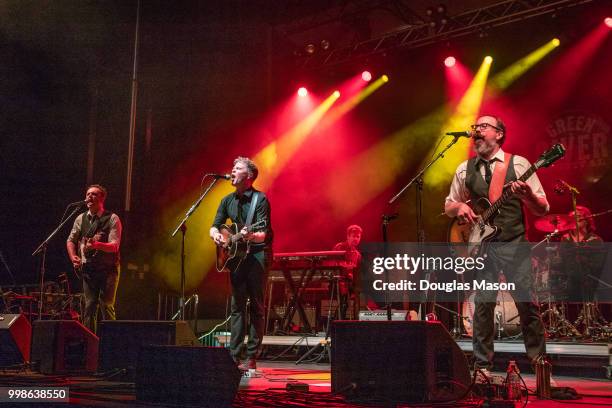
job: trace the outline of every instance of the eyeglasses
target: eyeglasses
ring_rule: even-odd
[[[496,126],[492,125],[488,123],[480,123],[482,124],[477,124],[471,125],[471,129],[475,131],[476,130],[480,130],[482,131],[487,129],[490,127],[495,129],[499,131],[503,130],[502,129]]]

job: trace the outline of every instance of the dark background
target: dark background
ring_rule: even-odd
[[[323,94],[364,68],[389,75],[392,81],[356,108],[346,120],[354,120],[354,134],[338,135],[347,145],[340,157],[325,153],[325,135],[315,135],[270,189],[269,195],[278,216],[274,218],[277,251],[328,249],[343,238],[346,225],[356,222],[365,228],[364,241],[380,241],[380,216],[386,209],[384,203],[410,179],[439,136],[416,142],[410,152],[398,152],[406,162],[406,171],[387,189],[354,214],[331,219],[325,203],[318,203],[317,181],[308,177],[309,171],[318,178],[398,130],[442,106],[447,98],[442,60],[450,52],[475,72],[485,54],[496,56],[492,75],[557,35],[563,45],[504,92],[505,107],[512,112],[506,149],[535,160],[550,139],[544,129],[555,117],[570,112],[585,112],[610,125],[611,89],[609,78],[612,43],[608,34],[581,71],[553,76],[562,70],[563,57],[608,16],[604,3],[596,1],[512,24],[410,50],[400,49],[327,67],[302,68],[294,55],[311,33],[287,35],[284,28],[296,18],[311,15],[339,2],[241,2],[143,1],[141,12],[138,96],[132,208],[129,213],[124,210],[136,1],[6,1],[0,2],[0,97],[2,102],[0,128],[0,283],[36,283],[40,258],[30,255],[57,225],[67,204],[82,197],[89,181],[105,185],[110,193],[106,207],[120,214],[126,227],[122,252],[123,260],[139,265],[147,263],[168,231],[160,230],[158,220],[165,206],[197,188],[202,173],[227,170],[236,154],[254,154],[277,129],[259,132],[254,124],[292,94],[301,82]],[[598,178],[588,178],[582,170],[542,173],[541,178],[548,193],[552,213],[566,213],[570,207],[569,197],[553,195],[552,186],[560,175],[583,190],[579,200],[598,212],[610,207],[610,165],[598,168]],[[425,229],[429,241],[445,241],[447,219],[439,216],[447,190],[429,189],[425,178]],[[213,275],[188,290],[204,299],[203,317],[221,317],[224,308],[225,278]],[[391,240],[415,241],[414,192],[407,193],[395,209],[401,216],[390,227]],[[125,267],[119,301],[126,305],[142,302],[139,293],[166,287],[157,281],[155,270],[150,270],[145,279],[129,283],[135,277]],[[52,280],[71,268],[64,251],[68,225],[51,241],[47,253],[47,278]],[[359,23],[350,20],[340,29],[325,31],[325,36],[336,35],[339,43],[360,34]],[[95,158],[92,179],[87,180],[88,139],[95,133]],[[612,236],[612,216],[598,218],[599,232],[608,241]],[[545,97],[557,87],[567,87],[567,94],[552,102]],[[414,2],[420,11],[439,2]],[[285,198],[288,190],[300,191],[296,199]],[[472,2],[461,4],[465,8],[492,2]],[[129,307],[124,308],[122,317],[130,317]]]

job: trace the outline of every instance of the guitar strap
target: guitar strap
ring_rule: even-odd
[[[249,210],[246,221],[245,226],[249,227],[251,225],[254,215],[255,210],[257,203],[259,194],[260,193],[255,191],[252,196],[251,204]]]
[[[498,161],[495,166],[489,189],[489,200],[492,204],[499,199],[503,193],[503,189],[507,172],[511,159],[512,155],[504,152],[504,161],[502,162]]]

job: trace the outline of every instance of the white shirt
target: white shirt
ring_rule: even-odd
[[[470,193],[465,184],[468,159],[459,165],[457,169],[450,188],[450,192],[446,199],[446,203],[455,202],[468,202],[470,198]],[[528,160],[523,157],[518,155],[514,155],[513,163],[515,173],[518,180],[531,166]],[[536,196],[546,198],[546,195],[536,172],[525,181],[527,182]],[[503,163],[505,156],[504,151],[500,148],[490,161],[491,172],[494,173],[495,166],[498,161]],[[479,170],[482,177],[485,178],[485,166],[479,166]],[[549,204],[547,203],[546,211],[549,211]]]

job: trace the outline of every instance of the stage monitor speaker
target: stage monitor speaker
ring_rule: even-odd
[[[9,367],[25,363],[30,361],[30,350],[32,330],[30,323],[24,315],[20,314],[4,314],[0,313],[0,367]]]
[[[331,359],[332,391],[344,394],[349,398],[362,399],[379,399],[391,402],[423,403],[449,401],[459,398],[470,384],[470,375],[466,357],[445,328],[438,322],[414,321],[335,321],[332,325],[331,336],[332,340]]]
[[[79,322],[75,320],[38,320],[33,323],[32,346],[32,363],[42,374],[92,372],[97,371],[99,341],[97,336]]]
[[[128,380],[133,380],[139,351],[143,345],[174,345],[195,346],[199,344],[192,330],[185,321],[149,321],[107,320],[99,323],[100,348],[99,361],[99,371],[106,372],[118,369],[124,369]]]
[[[135,383],[137,400],[152,402],[179,404],[191,404],[207,407],[231,407],[239,386],[241,374],[226,348],[216,347],[158,346],[143,346],[139,354]]]

